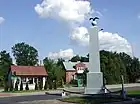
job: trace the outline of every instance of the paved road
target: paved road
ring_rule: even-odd
[[[22,96],[8,97],[0,98],[0,104],[20,104],[20,102],[31,101],[44,100],[56,99],[61,98],[61,95],[60,94],[52,95],[47,95],[43,94],[45,95],[34,95]]]

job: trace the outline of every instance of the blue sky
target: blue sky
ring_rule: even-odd
[[[0,0],[0,17],[2,17],[6,20],[1,24],[0,41],[0,51],[2,50],[6,50],[9,52],[11,51],[11,47],[16,43],[21,42],[25,42],[32,45],[33,46],[39,51],[39,55],[40,59],[42,59],[46,56],[47,56],[49,52],[56,52],[60,50],[61,49],[65,49],[63,50],[70,48],[74,50],[74,53],[85,54],[88,52],[87,48],[75,44],[71,44],[71,39],[70,41],[69,34],[70,30],[68,25],[64,22],[58,21],[53,20],[55,19],[49,18],[43,19],[39,17],[39,15],[35,12],[34,8],[37,4],[41,3],[41,0],[11,0]],[[133,47],[134,55],[140,58],[140,47],[139,49],[140,41],[140,18],[138,18],[138,15],[140,15],[140,5],[139,7],[140,1],[138,0],[133,1],[131,0],[90,0],[93,8],[94,9],[100,12],[102,15],[100,19],[99,25],[104,28],[105,31],[113,33],[117,33],[121,36],[128,40],[128,41]]]

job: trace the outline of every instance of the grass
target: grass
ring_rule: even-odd
[[[90,98],[78,97],[72,97],[68,98],[65,98],[60,101],[72,103],[85,104],[101,104],[105,103],[114,102],[123,101],[120,99],[106,98],[92,98],[88,99]]]
[[[131,90],[126,92],[128,93],[126,94],[132,94],[130,95],[136,94],[140,94],[140,90]]]
[[[41,92],[48,91],[52,91],[50,90],[21,90],[23,91],[17,90],[19,91],[3,91],[1,92],[10,93],[23,93],[36,92]],[[53,89],[52,88],[52,90],[53,90]]]

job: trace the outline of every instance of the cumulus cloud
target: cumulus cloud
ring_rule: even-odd
[[[3,17],[0,17],[0,24],[2,24],[5,20]]]
[[[124,38],[120,36],[116,33],[102,32],[101,30],[99,33],[99,38],[100,50],[105,50],[115,52],[124,52],[130,55],[132,55],[132,50],[131,46],[128,41]],[[75,28],[75,29],[71,35],[70,35],[71,37],[70,38],[74,41],[81,45],[86,46],[90,45],[89,44],[89,34],[87,28],[83,27],[79,27],[81,28]]]
[[[103,16],[101,12],[94,10],[91,6],[91,2],[90,4],[89,0],[43,0],[43,2],[39,4],[36,5],[34,9],[41,18],[52,18],[56,20],[62,20],[67,22],[70,26],[69,26],[71,31],[69,34],[69,36],[71,40],[76,42],[81,45],[86,46],[88,46],[89,37],[87,28],[85,26],[84,28],[84,23],[87,22],[88,18],[93,15]],[[125,52],[129,54],[132,52],[131,46],[130,45],[126,39],[120,36],[117,33],[101,32],[99,34],[100,45],[100,49],[102,49],[110,51]],[[59,55],[55,53],[56,56],[60,56]]]
[[[74,55],[74,53],[72,49],[67,49],[65,50],[61,50],[58,52],[50,52],[48,56],[49,58],[54,59],[62,58],[65,59],[71,59]]]
[[[37,12],[40,17],[45,18],[51,17],[52,18],[56,19],[60,19],[64,20],[68,22],[75,22],[82,23],[84,21],[87,16],[88,15],[92,13],[91,6],[90,7],[90,2],[85,0],[86,1],[80,0],[44,0],[41,4],[37,4],[35,7],[35,11]]]

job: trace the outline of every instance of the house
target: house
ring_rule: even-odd
[[[75,62],[65,61],[67,62],[63,62],[63,65],[66,72],[65,77],[66,75],[66,80],[65,78],[66,82],[66,83],[70,83],[72,79],[73,80],[76,79],[77,75],[78,74],[82,74],[87,67],[88,69],[88,62],[81,62],[77,61],[79,62]]]
[[[35,88],[35,82],[37,82],[37,83],[41,81],[42,81],[43,87],[44,87],[46,79],[48,75],[45,68],[42,66],[21,66],[11,65],[8,77],[9,81],[12,80],[13,87],[15,88],[15,84],[17,80],[18,82],[18,88],[20,88],[21,80],[23,84],[23,89],[25,89],[26,83],[28,83],[29,89],[30,90],[36,89]]]

